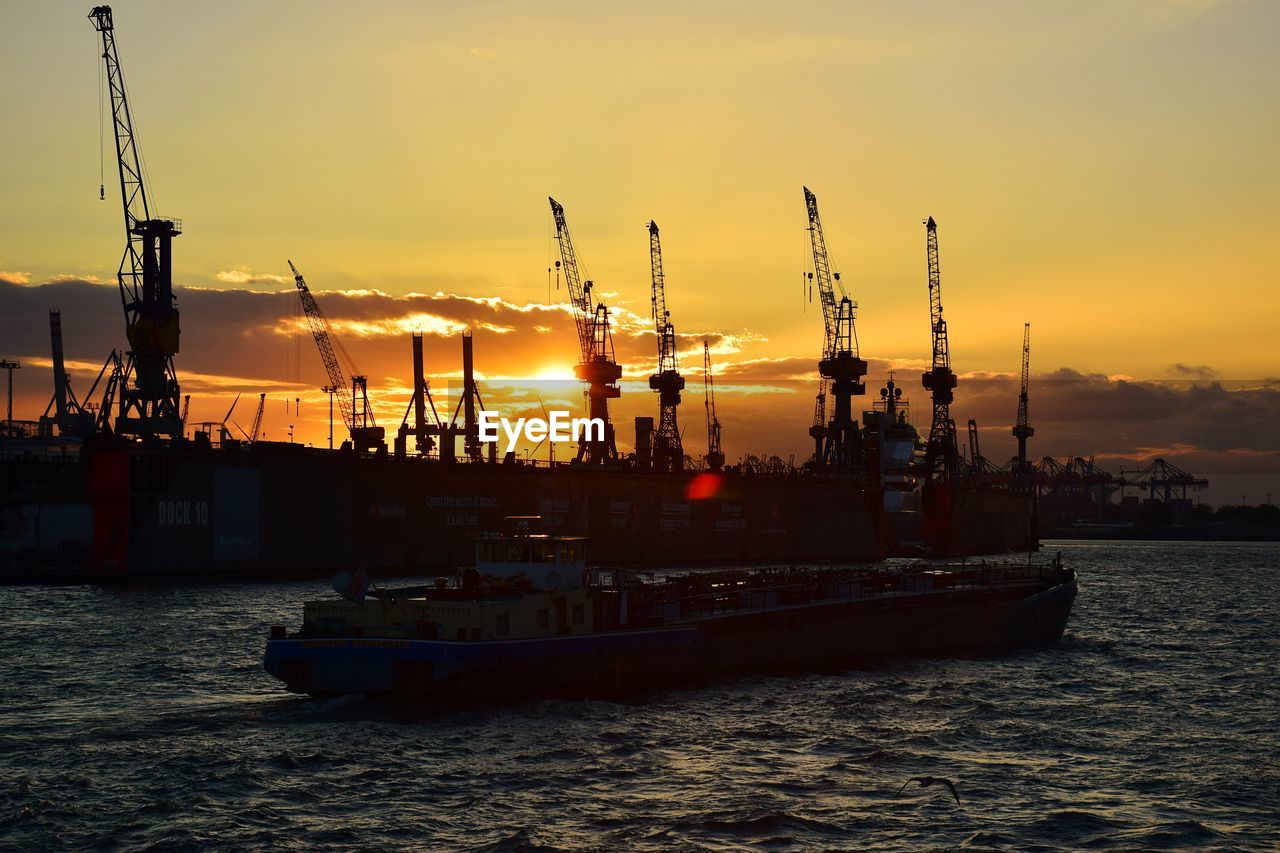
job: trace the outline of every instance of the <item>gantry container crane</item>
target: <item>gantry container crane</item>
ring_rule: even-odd
[[[608,309],[603,302],[593,303],[593,281],[583,281],[562,206],[553,198],[549,198],[563,268],[573,307],[580,348],[580,362],[575,368],[575,375],[587,384],[588,409],[590,418],[599,420],[604,426],[602,439],[592,431],[579,444],[576,460],[590,464],[600,464],[616,461],[617,453],[614,428],[609,418],[608,400],[621,396],[617,383],[621,376],[621,369],[616,362],[610,330]]]
[[[708,438],[708,448],[706,458],[706,467],[712,471],[721,471],[725,460],[721,442],[721,425],[717,417],[714,390],[714,381],[708,343],[704,338],[704,368],[703,372],[705,404]]]
[[[336,393],[344,422],[350,432],[352,444],[358,453],[384,445],[384,429],[376,425],[367,394],[367,377],[359,373],[354,361],[331,330],[327,320],[321,311],[302,275],[290,260],[288,264],[293,273],[295,282],[307,320],[328,375],[330,388],[343,389],[350,387],[351,393],[349,397],[344,393]],[[348,386],[339,355],[353,374]]]
[[[931,216],[925,221],[932,344],[932,366],[930,371],[922,375],[922,385],[932,395],[933,415],[926,450],[926,477],[932,481],[957,475],[958,461],[955,424],[950,415],[949,407],[953,400],[957,379],[951,367],[947,329],[940,290],[940,276],[936,221]]]
[[[684,455],[678,423],[677,410],[686,381],[678,372],[675,331],[665,301],[665,288],[659,229],[652,219],[648,225],[650,241],[651,277],[651,309],[657,337],[657,372],[649,377],[649,387],[659,393],[660,415],[657,431],[654,438],[653,455],[654,469],[661,471],[681,471],[684,465]]]
[[[101,36],[107,84],[109,89],[127,243],[117,276],[126,322],[126,334],[129,345],[119,386],[120,410],[115,431],[125,435],[182,437],[183,425],[179,410],[180,387],[176,375],[173,358],[179,351],[179,314],[172,291],[172,239],[181,234],[181,221],[154,216],[150,207],[140,153],[133,130],[132,120],[116,44],[111,7],[98,5],[88,16]]]
[[[815,440],[815,465],[846,470],[855,468],[861,457],[858,426],[852,411],[852,396],[864,394],[867,363],[860,358],[855,326],[856,304],[844,291],[839,273],[832,270],[819,215],[816,195],[805,186],[804,191],[814,266],[813,278],[818,286],[824,321],[824,339],[819,371],[822,383],[815,407],[815,421],[809,432]],[[834,409],[830,421],[826,421],[825,397],[828,387],[834,400]],[[841,289],[841,299],[836,302],[835,287]]]

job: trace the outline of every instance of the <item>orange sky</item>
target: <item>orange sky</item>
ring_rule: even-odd
[[[944,289],[956,367],[963,375],[1016,371],[1022,321],[1032,321],[1036,370],[1164,379],[1262,380],[1280,374],[1271,346],[1280,297],[1269,249],[1276,227],[1280,6],[1240,0],[1135,0],[1129,3],[819,3],[785,10],[769,4],[370,4],[366,6],[233,2],[204,7],[144,2],[115,4],[120,51],[157,210],[185,221],[174,268],[183,293],[184,350],[178,362],[200,419],[226,410],[226,387],[282,392],[273,382],[300,379],[312,390],[323,380],[312,347],[288,360],[289,295],[247,308],[235,290],[285,292],[290,257],[318,291],[378,291],[386,298],[324,302],[384,401],[382,414],[399,423],[410,327],[447,335],[478,321],[477,362],[491,376],[549,375],[567,370],[575,356],[569,317],[545,278],[554,248],[546,195],[564,202],[582,261],[620,314],[619,348],[632,375],[646,373],[648,284],[647,220],[662,226],[670,308],[687,350],[709,335],[723,369],[781,381],[802,375],[821,343],[818,313],[799,294],[808,254],[801,184],[817,191],[832,255],[859,306],[858,337],[875,373],[929,356],[922,217],[939,219]],[[108,150],[107,201],[99,202],[98,54],[86,7],[58,1],[0,10],[0,79],[9,129],[1,162],[0,267],[5,281],[31,286],[65,277],[112,282],[123,239]],[[97,363],[124,330],[110,303],[81,337],[82,361]],[[783,395],[779,417],[803,439],[813,391],[805,384]],[[299,428],[319,439],[322,394],[308,390]],[[48,354],[16,330],[0,344],[8,355],[36,359]],[[1173,428],[1150,444],[1206,448],[1211,442]],[[1278,451],[1248,434],[1234,451]],[[427,344],[456,371],[455,345]],[[653,408],[652,395],[639,389],[623,405]],[[749,435],[762,414],[753,409],[738,426]],[[457,297],[414,301],[414,292]],[[68,335],[84,324],[67,313]]]

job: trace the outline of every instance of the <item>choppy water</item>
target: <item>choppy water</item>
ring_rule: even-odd
[[[1081,576],[1081,594],[1062,646],[994,659],[920,661],[843,674],[751,679],[652,695],[641,702],[545,701],[467,711],[390,706],[363,700],[314,700],[287,695],[259,666],[267,625],[298,619],[300,600],[326,588],[320,583],[123,590],[90,588],[0,588],[0,846],[9,848],[246,846],[536,849],[731,848],[754,845],[852,849],[925,845],[1008,849],[1205,847],[1273,849],[1280,844],[1280,620],[1277,615],[1280,551],[1274,544],[1061,544]],[[960,788],[961,806],[940,788],[898,790],[908,776],[949,776]]]

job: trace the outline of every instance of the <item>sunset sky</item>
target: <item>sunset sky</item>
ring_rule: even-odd
[[[873,394],[893,368],[925,417],[918,370],[930,354],[922,218],[938,219],[944,297],[958,373],[957,419],[977,418],[990,433],[990,456],[1009,456],[1022,322],[1033,323],[1033,453],[1169,458],[1221,483],[1214,503],[1280,492],[1280,364],[1274,344],[1280,292],[1275,256],[1280,180],[1280,5],[1262,0],[1131,0],[1127,2],[819,3],[151,3],[114,4],[120,54],[156,211],[185,221],[174,256],[184,335],[178,366],[197,420],[220,419],[235,392],[271,394],[268,432],[284,438],[284,398],[304,397],[298,435],[318,443],[326,433],[320,361],[309,339],[288,338],[297,313],[286,258],[296,262],[375,389],[382,419],[398,424],[405,405],[410,329],[426,331],[429,374],[457,375],[457,332],[475,326],[477,365],[486,377],[567,376],[577,355],[564,290],[548,292],[547,269],[556,256],[547,195],[563,202],[582,262],[618,312],[617,349],[629,375],[639,380],[652,369],[646,222],[662,228],[669,302],[689,380],[686,445],[702,441],[700,340],[709,338],[726,386],[722,406],[727,453],[805,453],[821,333],[818,306],[802,299],[801,278],[810,263],[801,185],[817,192],[830,251],[859,309],[857,330]],[[61,306],[79,391],[124,332],[113,280],[124,241],[113,150],[106,140],[106,201],[99,201],[99,43],[81,2],[0,5],[0,80],[6,123],[0,169],[0,355],[21,359],[15,415],[35,418],[49,397],[46,309]],[[653,395],[639,383],[625,390],[621,416],[657,412]]]

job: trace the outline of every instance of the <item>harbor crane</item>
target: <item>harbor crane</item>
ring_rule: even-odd
[[[973,474],[978,475],[988,473],[994,473],[997,469],[988,462],[981,452],[978,423],[975,419],[968,419],[968,436],[970,460]]]
[[[951,367],[947,328],[940,290],[940,273],[936,221],[930,216],[925,222],[932,344],[932,366],[930,371],[922,375],[922,386],[932,394],[933,414],[926,449],[925,469],[927,478],[931,480],[953,477],[957,474],[958,460],[955,422],[951,418],[949,407],[953,400],[957,379]]]
[[[1015,475],[1015,480],[1022,480],[1028,473],[1027,448],[1027,439],[1034,435],[1034,430],[1029,423],[1028,403],[1029,381],[1030,324],[1025,322],[1022,351],[1020,389],[1018,400],[1017,420],[1011,434],[1017,439],[1018,448]]]
[[[452,462],[453,436],[448,427],[442,423],[424,370],[423,347],[423,333],[411,332],[411,343],[414,391],[395,439],[395,456],[402,459],[407,453],[407,438],[414,435],[417,453],[427,455],[436,445],[438,437],[443,439],[441,458]],[[411,411],[413,415],[413,426],[409,421]],[[428,408],[432,419],[426,418]]]
[[[13,398],[13,371],[22,367],[21,362],[13,359],[0,359],[0,369],[6,370],[8,375],[8,386],[6,428],[6,435],[13,438],[13,416],[12,412],[13,408],[12,404]]]
[[[449,435],[458,433],[457,421],[460,411],[463,416],[463,425],[461,429],[465,455],[472,462],[480,462],[484,461],[483,446],[479,435],[478,412],[485,409],[474,372],[474,340],[472,330],[462,332],[463,387],[461,396],[453,413],[448,429],[452,431]],[[491,458],[495,458],[497,444],[491,441],[488,445]]]
[[[179,349],[179,315],[172,288],[172,239],[182,234],[181,220],[155,216],[149,203],[141,154],[138,148],[117,49],[111,7],[97,5],[88,16],[101,38],[112,115],[126,237],[126,245],[117,276],[126,322],[126,335],[129,345],[119,389],[120,413],[115,431],[128,436],[181,438],[183,426],[179,410],[180,389],[173,360]]]
[[[85,438],[98,430],[98,416],[92,409],[93,396],[111,364],[110,358],[105,362],[83,404],[74,392],[65,365],[61,312],[57,309],[50,309],[49,314],[54,393],[39,421],[42,427],[47,429],[56,425],[59,436]]]
[[[1157,458],[1145,468],[1120,469],[1121,489],[1122,497],[1128,487],[1147,491],[1149,500],[1162,499],[1166,504],[1176,500],[1188,501],[1188,490],[1198,491],[1208,487],[1210,481],[1195,476],[1162,458]]]
[[[589,429],[578,446],[577,461],[589,464],[602,464],[617,461],[617,453],[614,428],[609,418],[608,400],[621,396],[617,383],[621,376],[621,368],[616,362],[609,324],[609,312],[604,302],[594,302],[592,280],[583,281],[562,206],[553,197],[549,199],[556,227],[556,235],[566,282],[572,301],[580,349],[580,362],[575,368],[575,375],[587,384],[588,410],[590,418],[603,424],[603,437]]]
[[[354,361],[332,331],[302,275],[290,259],[289,263],[306,317],[329,378],[328,388],[345,389],[336,394],[344,422],[350,433],[353,447],[359,453],[384,444],[384,430],[376,425],[367,394],[367,377],[359,372]],[[340,358],[352,372],[350,384],[346,379]],[[344,391],[349,387],[350,397]]]
[[[861,455],[858,426],[853,416],[852,396],[865,394],[866,361],[860,358],[855,326],[856,304],[845,292],[838,272],[833,272],[821,223],[815,194],[809,188],[803,187],[814,266],[813,277],[818,287],[824,322],[824,342],[819,367],[822,384],[815,408],[815,422],[809,433],[815,440],[815,462],[818,466],[846,470],[852,469]],[[835,402],[830,421],[826,421],[825,397],[828,389]],[[840,301],[836,300],[835,287],[840,287]]]
[[[707,468],[712,471],[720,471],[724,464],[725,459],[721,442],[721,426],[716,413],[714,389],[714,381],[708,343],[704,338],[704,367],[703,371],[705,403],[708,438],[708,448],[706,458]]]
[[[266,394],[261,392],[259,403],[256,410],[252,425],[247,437],[250,443],[256,442],[259,438],[263,421]]]
[[[653,449],[654,469],[661,471],[679,471],[683,469],[684,457],[677,417],[677,410],[686,381],[678,372],[676,353],[676,336],[665,301],[665,289],[659,229],[652,219],[648,225],[650,241],[651,277],[651,308],[656,330],[658,351],[657,372],[649,377],[649,387],[659,393],[660,416]]]

